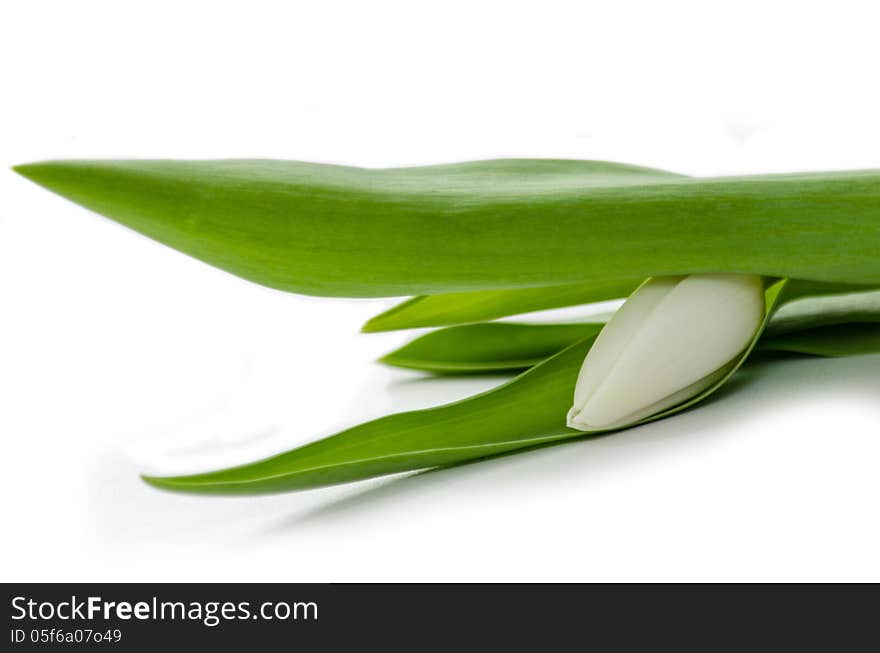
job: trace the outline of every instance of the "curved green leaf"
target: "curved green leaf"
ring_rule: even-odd
[[[383,357],[380,361],[393,366],[444,374],[455,373],[459,374],[497,372],[528,369],[577,342],[588,338],[592,341],[603,327],[604,323],[564,324],[522,324],[497,322],[450,327],[432,332],[418,338]]]
[[[442,374],[463,374],[505,372],[527,369],[579,340],[597,335],[603,324],[598,322],[570,324],[532,324],[505,322],[465,325],[436,330],[419,337],[380,359],[384,364]],[[757,349],[832,356],[871,352],[874,340],[873,331],[869,326],[849,329],[831,329],[831,325],[880,322],[880,290],[854,292],[859,287],[791,282],[800,295],[817,293],[788,303],[775,312],[757,345]],[[850,347],[841,339],[852,331],[855,342]]]
[[[576,284],[539,288],[479,291],[423,296],[409,299],[370,319],[361,329],[365,332],[374,332],[480,322],[523,313],[624,298],[631,294],[645,279],[640,278],[619,281]]]
[[[643,277],[623,280],[561,285],[557,286],[462,292],[423,296],[411,298],[372,318],[362,328],[362,332],[376,332],[415,328],[475,323],[518,314],[623,298],[627,297],[644,281]],[[612,175],[618,175],[625,179],[634,173],[630,168],[617,165],[604,164],[588,172],[604,182]],[[640,177],[651,176],[659,179],[685,176],[667,171],[638,169],[637,173]]]
[[[506,322],[493,322],[449,327],[433,331],[419,337],[380,358],[378,362],[391,366],[443,375],[457,375],[517,372],[531,368],[579,341],[589,338],[591,344],[604,323],[558,324],[533,324]]]
[[[143,477],[147,482],[164,489],[188,492],[218,494],[253,494],[307,489],[389,474],[447,465],[554,441],[586,435],[565,426],[565,416],[570,405],[579,370],[593,339],[589,336],[499,387],[466,400],[439,407],[391,415],[356,426],[343,432],[279,455],[247,465],[201,474],[173,477]],[[786,280],[771,282],[766,291],[767,314],[762,326],[751,344],[740,357],[721,370],[714,385],[691,400],[636,423],[641,424],[668,416],[702,401],[720,387],[738,368],[747,357],[780,300],[793,296],[784,292]]]
[[[697,179],[657,177],[657,171],[598,162],[511,160],[399,169],[375,170],[285,161],[127,161],[59,161],[16,166],[17,172],[62,195],[168,245],[242,277],[279,289],[317,295],[359,297],[413,295],[535,287],[692,273],[749,273],[826,281],[880,284],[880,171],[860,171]]]
[[[362,332],[373,332],[474,323],[535,311],[579,305],[628,297],[645,279],[631,279],[614,282],[603,282],[536,288],[458,293],[449,293],[411,298],[370,319],[362,328]],[[812,294],[820,295],[858,293],[873,287],[858,284],[820,283],[793,280],[792,282]],[[811,304],[808,298],[803,305],[791,312],[796,316],[810,312],[829,316],[835,310],[831,305]],[[778,321],[774,317],[773,332],[782,332],[784,326],[775,327]],[[796,322],[805,318],[794,317]]]
[[[176,477],[143,477],[146,481],[159,488],[189,492],[224,494],[250,494],[299,490],[359,480],[377,476],[450,464],[583,434],[565,427],[565,416],[572,397],[578,370],[586,354],[588,342],[576,344],[498,388],[465,400],[439,407],[390,415],[359,425],[335,435],[256,463],[210,473]]]

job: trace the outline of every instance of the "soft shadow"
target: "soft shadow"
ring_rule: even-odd
[[[538,485],[565,481],[568,475],[593,475],[598,479],[620,467],[655,456],[668,454],[671,449],[680,447],[711,446],[717,437],[731,437],[731,432],[721,426],[735,420],[748,420],[760,425],[760,415],[785,409],[786,405],[810,401],[815,395],[860,398],[879,408],[876,398],[880,389],[880,354],[843,359],[791,357],[758,360],[744,368],[707,401],[690,410],[664,420],[602,436],[587,436],[519,450],[450,466],[391,477],[356,493],[332,500],[316,508],[291,516],[267,528],[268,533],[279,533],[307,525],[351,517],[412,496],[468,481],[482,475],[490,477],[494,488],[503,483],[520,484],[525,481]]]
[[[467,398],[496,387],[511,380],[515,375],[501,375],[495,374],[455,376],[446,375],[438,376],[413,371],[393,380],[387,386],[388,394],[393,412],[400,412],[408,410],[440,405]]]

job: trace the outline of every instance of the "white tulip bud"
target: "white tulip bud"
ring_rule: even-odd
[[[568,414],[568,426],[585,432],[623,427],[653,415],[692,398],[722,378],[753,339],[764,319],[765,305],[762,277],[756,275],[710,274],[652,278],[633,293],[601,331],[583,363],[576,385],[573,405]]]

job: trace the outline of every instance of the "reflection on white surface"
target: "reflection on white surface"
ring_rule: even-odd
[[[316,390],[303,396],[282,395],[278,390],[291,383],[291,371],[279,363],[290,358],[282,354],[264,355],[258,360],[251,360],[246,374],[222,393],[223,397],[195,414],[188,414],[170,425],[153,427],[125,448],[128,457],[144,474],[171,475],[202,472],[246,463],[285,451],[347,427],[390,413],[424,408],[452,402],[480,393],[510,380],[513,375],[483,375],[459,377],[435,377],[417,372],[382,368],[360,355],[357,369],[340,368],[340,384],[328,391],[332,397],[319,397]],[[607,317],[621,302],[612,300],[587,307],[573,307],[536,312],[509,319],[538,323],[563,323]],[[329,400],[336,406],[345,406],[344,412],[328,413],[324,424],[315,424],[313,405]],[[385,335],[398,341],[417,337],[427,329]],[[313,432],[308,431],[303,420],[303,405],[312,416]],[[355,346],[368,345],[376,336],[361,336]]]
[[[747,366],[716,400],[672,418],[605,437],[588,438],[454,467],[299,493],[258,497],[216,498],[170,494],[142,486],[118,459],[109,458],[93,472],[99,484],[115,478],[116,491],[95,496],[97,542],[114,535],[113,558],[122,565],[149,543],[151,554],[175,568],[186,559],[191,577],[205,577],[213,561],[248,560],[247,571],[225,566],[222,577],[272,580],[346,578],[366,580],[407,578],[425,547],[441,546],[447,554],[428,569],[418,567],[417,578],[452,580],[470,578],[491,580],[548,578],[557,580],[682,579],[831,578],[880,577],[880,567],[864,567],[871,545],[879,540],[876,520],[866,518],[857,498],[878,491],[875,469],[880,440],[872,426],[880,416],[876,398],[880,385],[880,355],[845,360],[793,359]],[[851,558],[836,558],[821,569],[811,566],[818,551],[844,542],[853,556],[862,556],[858,568]],[[515,566],[521,550],[552,550],[555,554],[534,567]],[[297,557],[314,555],[334,559],[333,567],[315,568]],[[749,555],[760,555],[767,566],[756,569]],[[718,551],[738,551],[724,560],[719,568]],[[833,488],[821,480],[831,475],[837,479]],[[470,533],[466,543],[457,536],[462,528]],[[465,572],[460,568],[462,558],[472,562]]]
[[[204,418],[176,426],[162,436],[141,440],[127,448],[131,461],[146,474],[165,475],[188,473],[212,468],[210,461],[223,456],[225,452],[235,452],[242,455],[239,464],[250,459],[246,454],[248,448],[278,434],[281,428],[269,416],[250,407],[235,409],[227,408],[218,410]]]

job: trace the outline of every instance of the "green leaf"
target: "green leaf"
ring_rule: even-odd
[[[365,479],[376,476],[451,464],[583,434],[565,427],[565,415],[571,401],[578,370],[586,354],[588,342],[576,344],[498,388],[465,400],[439,407],[389,415],[282,454],[251,464],[209,473],[178,477],[143,477],[146,481],[160,488],[189,492],[225,494],[250,494],[299,490]]]
[[[216,494],[255,494],[307,489],[390,474],[453,464],[536,445],[585,435],[565,426],[566,413],[570,405],[579,370],[593,339],[589,336],[499,387],[463,401],[435,408],[396,414],[365,423],[324,439],[255,463],[208,473],[174,477],[143,477],[156,487],[177,491]],[[668,416],[702,401],[720,387],[746,359],[760,334],[761,328],[752,343],[739,358],[721,370],[714,385],[693,399],[639,422],[644,423]],[[783,292],[787,281],[782,280],[769,284],[766,292],[767,315],[762,330],[780,299],[792,296]]]
[[[860,171],[697,179],[659,176],[657,171],[600,162],[508,160],[413,168],[374,170],[284,161],[58,161],[17,166],[17,172],[59,194],[217,267],[270,287],[307,294],[356,297],[418,295],[614,281],[660,275],[731,272],[852,283],[880,283],[880,171]]]
[[[362,328],[362,332],[375,332],[474,323],[535,311],[572,306],[628,297],[645,279],[632,279],[614,282],[579,284],[523,289],[440,294],[411,298],[372,318]],[[799,281],[793,282],[805,287],[809,286],[820,294],[837,294],[863,292],[867,286],[858,284],[833,284]],[[806,299],[806,305],[793,311],[795,323],[806,319],[798,315],[810,312],[822,315],[819,319],[830,319],[835,309],[824,304],[809,304],[814,300]],[[785,328],[770,325],[775,334]],[[850,310],[844,307],[840,310]]]
[[[627,297],[644,281],[643,277],[623,280],[595,282],[544,287],[462,292],[422,296],[409,299],[370,319],[362,328],[363,333],[480,322],[517,314],[623,298]],[[597,167],[584,171],[584,176],[592,175],[605,184],[612,174],[625,181],[635,172],[628,166],[595,162]],[[636,172],[640,177],[647,175],[661,179],[666,178],[685,177],[668,171],[640,169]]]
[[[526,369],[582,339],[597,335],[603,323],[561,324],[529,324],[505,322],[497,322],[444,328],[426,334],[379,359],[388,365],[443,374],[462,374],[504,372]],[[835,285],[811,284],[808,292],[821,292],[825,295],[805,297],[782,306],[772,317],[757,346],[759,350],[837,356],[876,352],[880,328],[866,323],[880,323],[880,291],[839,293],[845,289]],[[807,289],[801,284],[801,293]]]
[[[444,374],[481,373],[528,369],[577,342],[588,338],[592,341],[604,325],[603,323],[567,324],[519,324],[498,322],[450,327],[432,332],[418,338],[385,356],[379,360],[389,365]]]
[[[381,358],[380,362],[393,366],[439,374],[483,374],[521,371],[538,364],[576,342],[597,335],[602,325],[598,323],[568,324],[532,324],[496,322],[445,328],[424,335]],[[843,356],[880,352],[880,314],[876,314],[874,323],[844,323],[787,332],[774,336],[768,335],[773,321],[755,347],[761,351],[782,351],[821,356]]]
[[[779,336],[769,337],[761,341],[760,348],[764,351],[774,351],[830,357],[880,353],[880,323],[852,323],[850,324],[839,324],[783,334]]]
[[[834,325],[853,323],[873,323],[880,322],[880,291],[873,289],[869,291],[840,293],[833,289],[820,295],[806,297],[783,305],[774,316],[767,330],[766,336],[774,336]]]
[[[509,290],[479,291],[423,296],[410,299],[370,319],[363,327],[363,332],[373,332],[479,322],[517,314],[623,298],[631,294],[645,279],[640,278],[620,281],[572,284],[542,288],[529,288]]]

